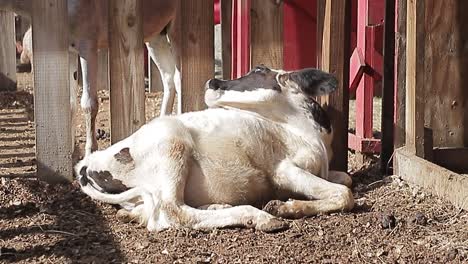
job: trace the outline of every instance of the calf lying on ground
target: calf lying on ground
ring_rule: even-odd
[[[263,66],[256,68],[246,75],[236,80],[224,80],[212,79],[206,83],[205,102],[211,109],[174,116],[154,119],[129,137],[104,150],[95,152],[76,164],[75,171],[83,191],[94,199],[115,204],[121,204],[124,208],[117,214],[121,217],[138,221],[150,230],[160,230],[171,227],[188,227],[196,229],[208,229],[235,226],[252,227],[266,232],[285,228],[285,223],[276,217],[298,218],[317,214],[353,209],[354,202],[350,188],[351,179],[346,173],[329,171],[328,166],[331,155],[332,128],[325,112],[312,97],[330,93],[336,89],[337,81],[332,75],[312,68],[291,72],[271,70]],[[264,206],[264,211],[255,208]]]
[[[95,122],[99,107],[97,95],[97,49],[108,47],[108,9],[109,0],[90,1],[86,0],[68,0],[67,3],[70,34],[70,44],[73,50],[79,54],[83,81],[83,91],[81,103],[85,117],[86,129],[86,140],[85,151],[86,155],[97,149],[97,145],[95,129]],[[176,15],[181,0],[140,0],[142,14],[144,40],[151,58],[158,67],[164,87],[164,94],[161,109],[161,115],[171,114],[176,90],[177,91],[178,107],[177,112],[181,113],[181,90],[178,45],[178,34],[174,34]],[[31,17],[32,0],[0,0],[0,10],[12,11],[26,17]],[[32,54],[26,54],[32,59]],[[71,95],[76,91],[72,90]]]

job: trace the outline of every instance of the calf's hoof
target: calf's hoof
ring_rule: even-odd
[[[270,219],[264,223],[261,223],[257,224],[256,229],[257,230],[268,233],[277,232],[285,230],[289,228],[289,224],[286,222],[280,219],[276,218],[272,218]]]
[[[280,216],[280,208],[284,203],[283,201],[277,200],[271,200],[263,207],[263,211],[264,211],[272,215],[276,216]]]
[[[135,221],[135,219],[130,212],[124,209],[119,209],[116,215],[117,220],[123,223],[129,223]]]

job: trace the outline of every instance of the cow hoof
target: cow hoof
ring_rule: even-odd
[[[277,232],[285,230],[289,228],[289,224],[288,223],[277,218],[271,218],[270,220],[265,223],[261,224],[259,224],[256,226],[256,230],[257,230],[268,233]]]
[[[135,220],[132,216],[130,212],[124,209],[119,209],[116,215],[117,220],[123,223],[129,223]]]
[[[262,210],[270,214],[275,216],[279,216],[279,209],[284,203],[283,201],[277,200],[272,200],[266,204]]]

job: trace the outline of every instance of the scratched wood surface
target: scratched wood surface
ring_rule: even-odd
[[[180,22],[181,32],[180,36],[181,40],[181,63],[182,85],[182,111],[184,112],[200,110],[206,108],[204,101],[204,86],[207,80],[214,77],[214,37],[213,0],[205,0],[203,1],[181,1],[180,18]]]
[[[142,22],[142,17],[140,14],[140,1],[136,0],[124,0],[120,1],[109,1],[109,58],[110,80],[111,142],[114,143],[123,139],[130,135],[145,123],[145,114],[144,73],[144,60]]]
[[[15,90],[17,81],[16,76],[16,60],[15,53],[16,55],[15,40],[14,13],[4,11],[0,11],[0,77],[0,91]]]
[[[251,1],[251,21],[251,32],[250,36],[251,42],[251,68],[261,64],[276,69],[283,69],[283,5],[282,1],[278,4],[274,1]]]
[[[332,144],[334,155],[331,165],[332,169],[347,171],[348,131],[348,122],[343,122],[348,120],[349,110],[349,57],[350,11],[349,1],[325,0],[321,9],[325,13],[317,17],[324,17],[324,21],[317,24],[323,25],[322,31],[321,60],[320,66],[322,70],[334,74],[338,81],[338,89],[330,95],[321,99],[322,103],[328,105],[328,112],[332,121],[332,125],[334,130],[334,138]]]
[[[468,9],[468,0],[448,0],[446,1],[426,1],[425,11],[426,17],[424,21],[425,25],[422,32],[426,32],[424,51],[421,55],[425,62],[424,67],[417,70],[425,72],[425,77],[420,84],[425,87],[426,93],[424,97],[425,109],[425,125],[433,129],[434,147],[457,147],[468,146],[468,45],[468,17],[466,13]]]
[[[33,12],[32,19],[34,25],[33,38],[34,66],[34,103],[36,134],[37,177],[48,182],[59,182],[72,179],[72,149],[70,107],[69,68],[69,51],[67,5],[67,0],[45,0],[41,1],[33,1],[32,8]]]

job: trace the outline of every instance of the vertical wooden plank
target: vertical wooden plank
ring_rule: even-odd
[[[434,147],[457,147],[468,146],[468,71],[468,17],[466,13],[468,9],[468,1],[460,0],[447,0],[442,2],[438,1],[427,1],[425,7],[426,20],[424,30],[425,34],[424,53],[424,70],[426,74],[424,78],[425,125],[433,129]],[[421,71],[422,67],[417,69]]]
[[[145,123],[145,106],[144,83],[144,59],[142,23],[142,18],[140,10],[140,1],[136,0],[109,1],[109,50],[110,82],[111,142],[114,143],[123,139],[130,135]]]
[[[316,45],[317,63],[316,63],[318,68],[321,68],[322,58],[322,52],[323,38],[325,10],[325,0],[317,0],[317,26],[316,33],[317,41]]]
[[[394,73],[395,51],[395,0],[385,0],[384,39],[383,55],[384,57],[382,91],[382,116],[381,127],[382,133],[381,168],[383,173],[387,173],[386,169],[393,152],[394,134],[394,124],[393,120],[394,110]]]
[[[233,5],[232,0],[221,0],[221,24],[222,38],[221,36],[222,44],[222,63],[223,79],[230,79],[231,75],[231,52],[232,48],[231,43],[232,15]]]
[[[325,0],[325,9],[323,27],[323,35],[321,69],[335,75],[339,82],[337,91],[322,99],[321,101],[328,105],[328,110],[334,131],[334,135],[332,145],[334,156],[331,164],[331,168],[336,170],[347,171],[348,133],[349,95],[349,62],[350,15],[350,1]]]
[[[425,40],[425,29],[424,25],[425,15],[425,0],[407,0],[407,34],[406,87],[406,145],[408,150],[420,157],[424,157],[424,99],[425,93],[424,86],[426,85],[425,74],[425,52],[424,48]]]
[[[213,78],[214,74],[214,16],[213,0],[205,0],[203,1],[181,1],[181,6],[180,13],[182,34],[181,35],[181,55],[182,95],[182,111],[185,112],[201,110],[205,108],[204,97],[204,85],[208,79]]]
[[[154,92],[159,91],[163,91],[163,86],[160,73],[158,68],[157,66],[152,60],[149,54],[148,55],[147,59],[148,63],[148,70],[149,88],[149,92],[153,93]]]
[[[395,98],[395,109],[396,107],[395,116],[395,138],[394,142],[395,148],[399,148],[405,145],[405,132],[406,120],[405,115],[406,79],[406,29],[407,23],[406,19],[407,15],[407,7],[406,0],[394,0],[397,2],[396,35],[396,40],[395,73],[396,77],[395,90],[396,91]]]
[[[16,90],[16,56],[15,37],[14,12],[0,11],[0,91]]]
[[[50,183],[68,180],[72,180],[72,159],[70,107],[69,68],[69,50],[67,4],[67,0],[42,0],[40,1],[32,1],[32,22],[34,26],[33,36],[34,70],[34,99],[36,134],[37,177]]]
[[[98,63],[97,86],[98,90],[109,90],[109,69],[108,64],[109,66],[108,59],[108,49],[100,49],[98,52]]]
[[[251,31],[250,35],[251,45],[251,67],[262,64],[268,67],[279,69],[283,69],[283,1],[278,2],[276,1],[251,1]]]

